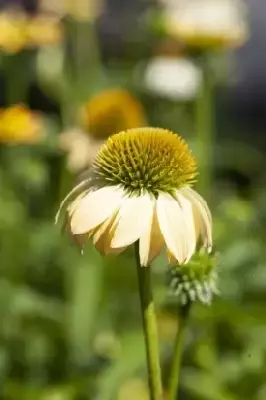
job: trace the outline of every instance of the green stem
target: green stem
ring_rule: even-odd
[[[178,392],[180,373],[181,362],[183,350],[183,345],[185,333],[185,330],[189,314],[190,307],[190,303],[186,304],[188,305],[182,307],[181,310],[179,322],[179,328],[176,339],[173,359],[170,371],[169,386],[169,393],[168,400],[178,400]]]
[[[3,63],[2,67],[4,72],[6,85],[6,102],[8,106],[12,106],[12,105],[26,101],[29,87],[32,76],[33,63],[35,59],[35,53],[31,51],[24,50],[15,54],[8,54],[4,55],[3,59]]]
[[[152,294],[151,283],[151,270],[149,266],[145,267],[141,266],[139,258],[139,246],[137,243],[136,248],[136,256],[140,298],[142,318],[145,342],[146,349],[147,365],[149,378],[150,398],[152,400],[162,400],[162,390],[161,375],[159,355],[159,351],[157,329],[155,310]]]
[[[209,197],[210,195],[213,176],[213,167],[212,162],[213,156],[212,152],[213,146],[214,123],[213,118],[214,112],[213,108],[214,100],[214,88],[212,76],[212,72],[209,67],[209,60],[205,54],[202,58],[203,82],[202,89],[198,96],[196,103],[196,108],[195,117],[198,145],[199,156],[200,172],[199,188],[204,197]]]

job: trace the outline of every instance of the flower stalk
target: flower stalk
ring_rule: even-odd
[[[184,338],[190,309],[192,304],[190,302],[185,305],[181,307],[179,322],[179,327],[176,339],[173,358],[172,363],[170,370],[169,387],[168,386],[169,393],[168,400],[178,400],[178,391],[180,375],[181,363],[183,351]]]
[[[135,245],[138,278],[141,309],[146,351],[148,373],[150,393],[150,400],[162,400],[162,388],[158,341],[155,308],[152,295],[151,282],[151,271],[150,267],[144,267],[140,264],[139,255],[139,246],[137,241],[136,247]]]
[[[214,138],[213,139],[214,131],[214,123],[213,118],[214,112],[213,108],[214,98],[214,86],[212,76],[212,72],[210,69],[209,54],[203,54],[202,57],[201,62],[203,73],[203,82],[202,89],[198,96],[196,103],[196,114],[195,118],[199,153],[200,175],[201,178],[199,184],[200,192],[209,200],[212,181],[213,167],[212,162],[213,154],[212,154]]]

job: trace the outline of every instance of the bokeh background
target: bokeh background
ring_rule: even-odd
[[[220,294],[209,307],[197,303],[193,308],[185,346],[180,387],[180,400],[266,400],[266,230],[266,137],[266,6],[264,0],[253,0],[246,3],[247,9],[224,25],[222,12],[220,18],[208,11],[219,0],[197,1],[204,10],[203,23],[194,29],[173,17],[178,0],[157,2],[152,0],[54,0],[0,0],[0,313],[0,399],[8,400],[148,400],[144,351],[134,259],[131,248],[120,256],[102,258],[88,243],[82,256],[74,244],[54,224],[54,216],[61,201],[90,165],[97,150],[110,134],[129,128],[146,125],[165,127],[180,133],[189,143],[199,161],[200,176],[197,188],[209,201],[213,215],[215,249],[218,261]],[[160,258],[153,267],[154,285],[164,380],[167,380],[174,339],[178,328],[177,300],[167,297],[166,267]]]

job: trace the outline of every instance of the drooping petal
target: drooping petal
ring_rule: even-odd
[[[71,218],[71,217],[78,206],[79,206],[80,200],[86,196],[91,192],[93,192],[89,189],[85,191],[78,195],[76,199],[71,202],[67,208],[67,213],[70,220]]]
[[[102,254],[115,254],[115,255],[119,254],[124,251],[126,247],[112,249],[110,245],[112,237],[111,233],[111,229],[116,218],[118,210],[112,215],[110,217],[94,230],[93,235],[93,242],[98,251]]]
[[[72,234],[82,234],[88,232],[96,227],[106,220],[108,217],[114,213],[121,203],[123,198],[123,190],[115,186],[106,186],[86,195],[85,197],[80,200],[78,205],[74,211],[71,220],[71,230]]]
[[[63,208],[66,204],[71,198],[72,196],[84,188],[85,188],[86,185],[88,185],[89,179],[87,179],[81,182],[76,186],[68,194],[63,200],[60,205],[59,209],[55,217],[55,223],[56,225],[61,215]]]
[[[167,194],[160,194],[157,201],[157,212],[159,224],[162,233],[167,247],[169,251],[176,259],[180,263],[184,263],[187,257],[186,240],[186,228],[183,217],[182,210],[177,200],[174,199],[171,195]]]
[[[183,213],[184,221],[186,228],[185,233],[186,231],[186,237],[185,235],[186,243],[186,253],[187,251],[186,260],[188,262],[196,250],[197,238],[193,209],[193,205],[191,201],[189,200],[178,191],[176,193],[176,198],[177,198],[180,205]]]
[[[100,253],[105,254],[105,245],[109,230],[112,225],[115,218],[117,212],[115,212],[100,225],[94,230],[93,237],[93,243],[97,249]]]
[[[139,250],[140,262],[142,266],[146,266],[150,264],[160,253],[165,243],[163,236],[160,230],[156,209],[156,203],[154,203],[153,210],[150,221],[148,225],[148,229],[144,232],[140,238],[139,245]]]
[[[147,230],[151,221],[151,216],[153,211],[153,207],[154,203],[150,196],[148,194],[140,196],[129,197],[124,201],[119,210],[115,221],[111,230],[111,234],[112,238],[111,243],[111,248],[119,248],[127,246],[133,243],[141,237],[143,233]]]
[[[203,245],[210,251],[212,247],[212,217],[208,206],[205,200],[195,191],[189,187],[182,189],[182,193],[186,198],[190,200],[193,205],[193,209],[197,239],[201,239]]]

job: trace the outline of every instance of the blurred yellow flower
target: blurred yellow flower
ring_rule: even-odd
[[[85,130],[89,131],[90,135],[98,138],[106,138],[111,134],[124,130],[146,125],[146,119],[144,110],[139,100],[126,90],[121,89],[117,89],[112,89],[106,90],[97,94],[91,98],[81,111],[81,122]]]
[[[9,108],[0,110],[0,142],[11,144],[30,144],[38,142],[43,136],[42,125],[40,116],[34,113],[22,105],[15,105]]]
[[[27,26],[27,32],[28,46],[39,46],[56,44],[61,41],[62,35],[62,27],[59,18],[49,16],[45,14],[39,14],[34,17],[29,19]]]
[[[170,0],[166,0],[163,17],[166,31],[171,35],[178,38],[189,46],[201,48],[211,48],[215,49],[240,46],[248,39],[248,29],[244,6],[242,0],[179,0],[175,2]]]
[[[61,40],[62,32],[61,24],[58,18],[49,16],[45,14],[39,14],[34,17],[30,17],[21,11],[10,10],[0,13],[0,49],[1,49],[9,53],[16,53],[26,48],[30,47],[48,45],[57,43]]]
[[[92,163],[100,147],[103,145],[104,141],[95,139],[85,132],[77,128],[74,128],[61,133],[59,137],[59,147],[64,151],[68,153],[67,160],[67,168],[74,173],[79,172],[89,167]]]
[[[20,51],[26,46],[27,42],[27,31],[26,27],[27,25],[25,16],[21,13],[7,12],[0,12],[0,48],[10,53],[15,53]]]
[[[83,130],[78,128],[74,128],[61,133],[59,140],[60,148],[64,151],[68,152],[67,165],[72,172],[79,172],[85,168],[89,167],[92,163],[99,149],[111,133],[143,125],[146,121],[144,111],[140,102],[131,94],[125,90],[119,89],[113,89],[98,93],[81,109],[80,117]]]
[[[212,246],[212,227],[211,216],[208,206],[201,196],[190,187],[194,182],[196,174],[196,162],[187,145],[181,137],[165,129],[148,127],[127,130],[116,134],[110,137],[97,154],[88,178],[79,184],[66,198],[62,203],[56,218],[56,223],[65,204],[73,195],[80,194],[67,206],[68,231],[81,246],[91,237],[96,248],[103,254],[118,254],[137,241],[139,241],[139,255],[141,265],[147,266],[166,248],[170,263],[174,260],[181,264],[189,261],[195,251],[198,244],[210,250]]]

